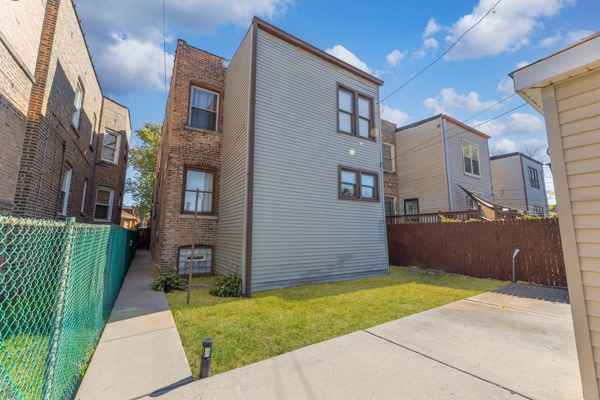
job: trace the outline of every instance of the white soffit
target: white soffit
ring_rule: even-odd
[[[517,92],[536,109],[543,114],[543,108],[541,96],[541,88],[560,82],[566,79],[574,77],[600,67],[600,31],[562,50],[536,62],[511,73],[510,76],[513,78],[515,91]]]

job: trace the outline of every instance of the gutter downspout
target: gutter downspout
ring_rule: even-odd
[[[453,208],[451,190],[450,172],[448,152],[448,143],[447,138],[446,121],[443,116],[441,117],[442,123],[442,132],[444,144],[444,155],[446,167],[446,174],[448,190],[448,197],[449,211],[454,211]]]

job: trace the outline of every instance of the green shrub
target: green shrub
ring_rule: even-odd
[[[237,269],[236,272],[232,272],[228,275],[221,275],[217,277],[215,282],[209,290],[209,294],[218,297],[242,297],[242,279],[238,276]]]
[[[182,290],[185,288],[187,281],[182,277],[178,275],[177,271],[173,270],[173,271],[158,274],[154,279],[151,285],[152,289],[158,291],[164,291],[165,284],[168,278],[171,280],[171,288],[174,290]]]

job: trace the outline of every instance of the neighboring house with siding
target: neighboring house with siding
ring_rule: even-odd
[[[517,209],[531,215],[546,217],[549,215],[543,167],[542,163],[519,152],[514,152],[490,157],[491,168],[493,187],[494,201],[508,207]]]
[[[516,71],[511,74],[516,91],[545,117],[557,203],[560,208],[559,221],[573,322],[584,396],[585,400],[600,398],[600,370],[600,31],[565,49]]]
[[[181,275],[189,272],[192,243],[195,247],[193,272],[240,273],[247,297],[254,291],[388,274],[388,266],[381,165],[382,159],[378,100],[381,81],[255,17],[247,33],[230,62],[179,41],[159,151],[158,172],[153,223],[152,254],[163,270],[177,269]]]
[[[0,214],[60,220],[71,216],[80,222],[119,223],[120,213],[118,209],[124,186],[127,152],[131,128],[128,109],[103,96],[76,12],[72,1],[49,0],[38,2],[17,1],[0,2],[0,66],[0,141],[5,145],[0,155],[0,173],[2,180],[0,187]]]
[[[485,199],[492,200],[492,183],[490,167],[488,143],[489,136],[446,115],[440,114],[435,116],[395,129],[395,168],[398,188],[397,193],[399,214],[434,213],[440,211],[463,211],[477,208],[476,203],[458,185]]]

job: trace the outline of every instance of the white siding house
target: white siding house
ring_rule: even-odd
[[[542,163],[521,153],[516,152],[490,157],[494,197],[494,201],[508,207],[517,209],[526,212],[531,215],[535,215],[545,217],[549,216],[543,167]]]
[[[584,399],[598,399],[600,378],[600,31],[561,51],[512,73],[516,91],[534,107],[545,116],[559,216],[562,243],[583,389]]]
[[[396,129],[396,172],[398,176],[398,194],[399,210],[401,214],[420,213],[434,213],[440,211],[464,211],[476,207],[460,186],[488,200],[492,200],[492,189],[488,142],[489,136],[466,125],[444,114],[440,114],[430,118]]]
[[[388,270],[379,131],[379,92],[380,80],[341,61],[256,18],[228,67],[226,75],[221,175],[216,245],[216,271],[228,272],[234,264],[241,269],[246,294],[261,290],[387,274]]]

